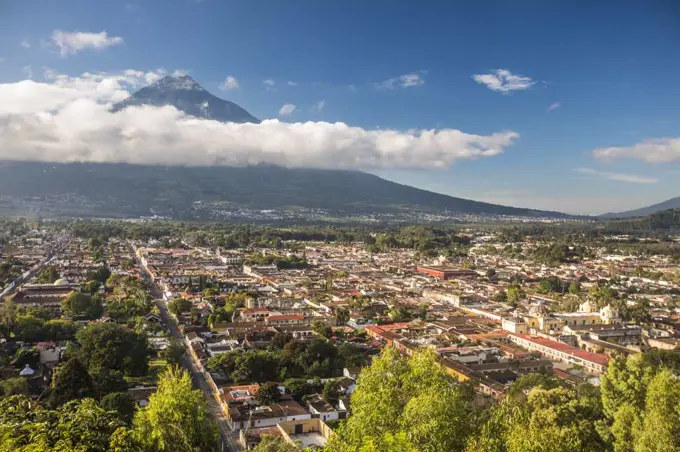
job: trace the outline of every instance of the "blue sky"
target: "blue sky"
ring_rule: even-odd
[[[680,138],[680,3],[673,1],[630,2],[626,1],[545,1],[411,2],[391,0],[336,2],[312,0],[270,1],[182,0],[79,1],[71,0],[0,1],[0,82],[9,83],[25,78],[27,65],[35,72],[46,66],[69,76],[85,72],[156,69],[185,70],[211,92],[235,102],[259,118],[276,118],[284,103],[297,106],[285,121],[339,121],[366,129],[457,129],[469,134],[487,135],[509,130],[520,136],[498,156],[456,161],[450,168],[438,170],[389,169],[372,171],[391,180],[460,197],[520,206],[583,213],[599,213],[639,207],[680,195],[680,153],[675,144],[663,143],[666,159],[646,157],[647,147],[629,149],[648,140]],[[50,40],[55,30],[106,33],[123,41],[105,48],[84,50],[63,57]],[[501,68],[520,78],[521,88],[503,93],[473,79],[474,74],[493,75]],[[593,150],[612,147],[625,148],[610,159],[595,158]],[[219,88],[228,75],[236,78],[238,89],[223,90]]]

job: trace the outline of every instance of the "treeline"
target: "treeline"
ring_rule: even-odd
[[[574,387],[549,374],[530,374],[513,383],[506,400],[495,403],[480,403],[472,388],[465,383],[459,383],[438,364],[434,353],[426,351],[407,358],[389,347],[362,372],[357,387],[351,398],[352,416],[338,428],[325,449],[330,452],[385,451],[389,452],[420,451],[516,452],[539,451],[579,452],[584,451],[615,451],[619,452],[680,451],[680,381],[677,376],[680,366],[680,356],[672,352],[657,352],[621,357],[612,361],[599,387],[584,383]]]

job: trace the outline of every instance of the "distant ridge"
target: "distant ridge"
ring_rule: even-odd
[[[607,213],[600,216],[602,218],[626,218],[640,216],[645,216],[653,214],[657,212],[673,209],[680,209],[680,197],[676,197],[666,201],[649,206],[633,210],[616,213]]]

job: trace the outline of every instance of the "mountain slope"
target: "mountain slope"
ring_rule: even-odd
[[[660,203],[638,209],[617,213],[608,213],[601,215],[601,218],[626,218],[640,216],[645,216],[653,214],[657,212],[673,209],[680,209],[680,197],[676,197]]]
[[[4,162],[0,166],[0,210],[6,212],[38,212],[43,215],[89,216],[135,216],[157,214],[179,218],[208,217],[215,213],[246,208],[254,210],[319,209],[333,215],[351,215],[359,213],[419,213],[448,214],[457,213],[497,215],[567,217],[563,214],[496,205],[452,197],[399,184],[359,171],[308,169],[293,169],[267,165],[240,167],[213,166],[209,167],[155,166],[121,164]],[[167,76],[140,90],[113,107],[114,112],[130,106],[151,105],[157,106],[172,105],[190,115],[225,122],[260,122],[237,104],[217,98],[188,76]]]
[[[14,199],[29,197],[42,200],[42,213],[52,205],[56,213],[110,216],[148,215],[152,211],[174,216],[188,216],[196,201],[223,204],[230,207],[245,207],[253,209],[277,209],[290,208],[320,209],[343,215],[372,212],[391,213],[401,212],[448,213],[463,213],[497,215],[568,217],[560,213],[502,206],[452,197],[391,182],[376,176],[358,171],[307,169],[293,169],[264,165],[245,167],[178,167],[81,163],[59,164],[12,162],[0,167],[0,195]]]
[[[221,99],[208,92],[197,82],[187,75],[180,76],[167,76],[139,90],[126,99],[113,106],[113,111],[118,111],[130,106],[150,105],[157,106],[171,105],[187,114],[201,118],[218,120],[224,122],[247,123],[259,123],[260,121],[238,105],[232,102]]]

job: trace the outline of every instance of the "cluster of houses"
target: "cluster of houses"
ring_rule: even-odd
[[[234,250],[194,246],[178,239],[167,249],[154,240],[129,242],[112,238],[94,257],[89,242],[75,239],[49,263],[57,269],[60,278],[49,285],[26,281],[12,295],[19,306],[58,308],[65,297],[77,290],[105,263],[112,274],[139,277],[137,261],[166,302],[187,301],[191,307],[175,314],[192,359],[202,371],[240,446],[247,449],[255,446],[264,435],[275,435],[304,447],[322,447],[332,434],[330,425],[352,414],[349,396],[355,388],[359,369],[345,369],[343,377],[335,377],[341,396],[331,404],[318,394],[296,401],[282,382],[278,383],[279,395],[273,403],[261,404],[257,395],[265,382],[226,385],[207,370],[206,363],[212,357],[241,350],[265,349],[281,334],[303,342],[322,335],[337,344],[347,341],[371,354],[390,346],[407,355],[423,349],[435,350],[442,366],[458,379],[471,382],[482,397],[503,398],[511,384],[525,374],[536,372],[551,373],[573,384],[585,381],[597,384],[613,356],[639,353],[649,349],[680,350],[680,318],[675,301],[680,290],[674,277],[680,269],[667,258],[613,254],[601,249],[577,263],[548,266],[509,254],[484,252],[495,247],[489,237],[471,233],[472,246],[466,261],[441,257],[426,259],[412,250],[395,248],[388,252],[370,253],[364,244],[333,244],[310,242],[296,246],[296,251],[264,249]],[[643,302],[650,314],[644,322],[632,320],[621,313],[621,300],[597,298],[596,290],[604,279],[612,290],[631,295],[623,301],[630,309]],[[40,362],[54,366],[57,344],[41,344]],[[561,282],[561,290],[546,291],[540,282],[556,276]],[[137,398],[141,404],[153,388],[138,388]],[[27,266],[40,264],[44,254],[33,261],[24,257]],[[516,288],[522,294],[509,301],[510,288]],[[297,265],[275,265],[282,259]],[[571,284],[578,285],[578,292],[565,289]]]

